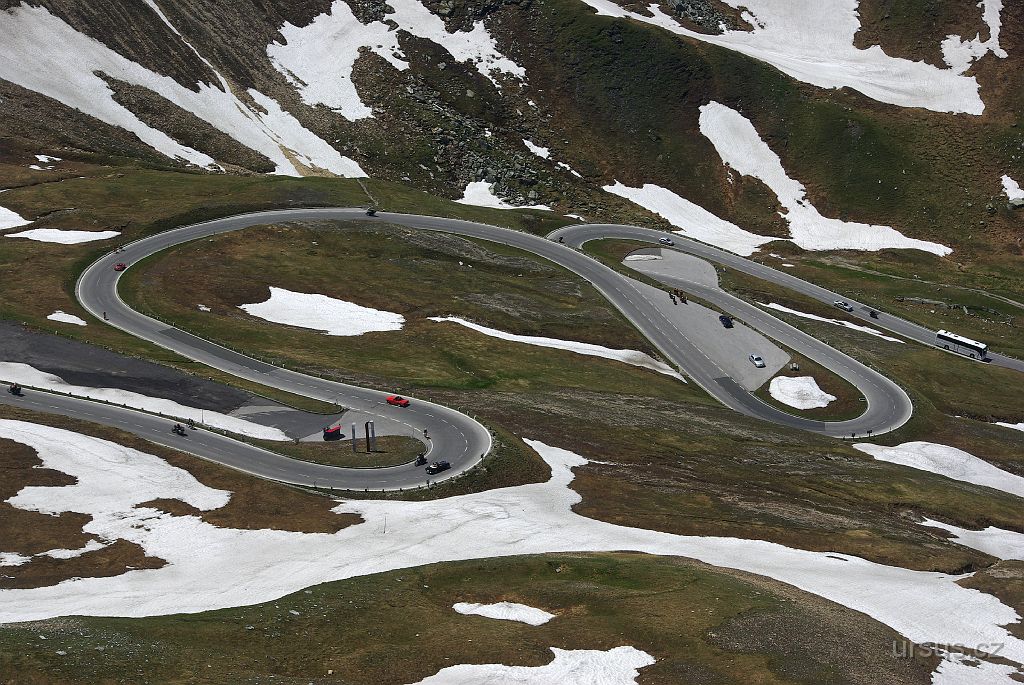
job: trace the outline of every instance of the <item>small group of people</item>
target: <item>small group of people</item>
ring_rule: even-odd
[[[687,304],[688,300],[684,292],[678,289],[674,289],[669,293],[672,300],[673,304],[677,304],[681,302],[683,304]]]
[[[186,435],[185,427],[180,423],[175,423],[171,431],[182,436]],[[190,418],[187,422],[188,428],[191,430],[195,430],[195,424],[194,420]]]

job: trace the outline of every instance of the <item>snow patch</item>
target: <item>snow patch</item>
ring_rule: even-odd
[[[140,545],[148,556],[166,559],[166,566],[102,578],[75,578],[49,587],[0,590],[0,623],[40,620],[62,615],[139,616],[189,613],[269,601],[315,584],[438,562],[556,552],[633,551],[666,556],[680,556],[769,577],[867,614],[917,643],[958,644],[973,647],[1004,642],[1000,657],[1024,663],[1024,642],[1004,628],[1020,619],[1016,612],[993,596],[957,585],[958,576],[886,566],[844,554],[798,550],[758,540],[678,535],[617,525],[583,517],[571,510],[582,498],[570,488],[574,469],[588,462],[572,452],[527,439],[552,470],[549,481],[427,501],[357,500],[341,503],[334,511],[359,514],[365,521],[332,534],[219,528],[192,516],[176,516],[136,505],[156,498],[176,498],[205,510],[225,505],[230,494],[203,486],[189,474],[151,455],[69,431],[20,421],[0,420],[0,436],[35,448],[44,466],[76,477],[76,486],[29,486],[7,501],[15,507],[47,513],[78,511],[92,516],[84,531],[103,540],[125,539]]]
[[[54,549],[43,552],[38,555],[63,560],[79,557],[87,553],[105,548],[108,545],[97,540],[89,540],[83,547],[76,549]]]
[[[777,239],[758,235],[744,230],[665,188],[648,183],[638,188],[631,188],[617,181],[612,185],[603,186],[604,190],[624,198],[662,217],[680,229],[677,233],[743,256],[750,256],[762,245]]]
[[[6,238],[23,238],[40,242],[54,243],[70,245],[110,239],[119,235],[119,231],[91,231],[56,229],[45,229],[41,228],[5,234]]]
[[[741,174],[759,179],[774,192],[786,212],[782,215],[789,224],[792,242],[806,250],[826,250],[845,249],[875,251],[888,248],[918,249],[942,256],[953,252],[950,248],[936,243],[908,238],[891,227],[871,225],[823,217],[806,198],[804,186],[787,175],[779,158],[760,137],[752,123],[737,111],[713,101],[700,108],[699,124],[701,133],[712,142],[724,163]]]
[[[972,530],[925,518],[920,525],[942,529],[953,534],[956,543],[981,551],[1003,560],[1024,560],[1024,534],[991,526],[978,530]]]
[[[400,30],[404,30],[415,36],[429,40],[446,49],[456,60],[473,64],[478,72],[500,88],[500,84],[494,79],[494,71],[519,79],[525,78],[526,73],[524,69],[499,51],[495,41],[482,21],[474,22],[472,30],[450,33],[441,18],[427,9],[419,0],[388,0],[388,4],[394,9],[394,13],[385,15],[386,20],[395,22]]]
[[[1021,675],[1021,671],[1015,666],[995,663],[978,659],[969,655],[957,652],[946,652],[942,654],[943,659],[932,676],[931,685],[1019,685],[1020,680],[1010,677],[1014,675]]]
[[[34,156],[38,161],[43,163],[50,164],[61,161],[63,161],[62,158],[46,155],[38,154]]]
[[[592,650],[565,650],[552,647],[554,658],[549,664],[538,667],[510,666],[497,664],[471,665],[457,665],[444,668],[436,674],[420,681],[413,685],[481,685],[487,683],[509,685],[634,685],[640,669],[655,664],[655,659],[649,654],[630,646],[619,646],[606,651]]]
[[[355,336],[370,332],[401,330],[406,319],[400,314],[378,310],[324,295],[300,293],[271,286],[269,299],[261,303],[245,304],[238,307],[251,315],[272,322],[320,331],[333,336]]]
[[[543,347],[570,351],[578,354],[605,358],[644,368],[650,369],[686,382],[683,376],[666,364],[655,359],[644,353],[633,350],[618,350],[605,347],[600,345],[535,336],[518,335],[483,326],[457,317],[429,317],[430,321],[456,323],[483,334],[509,341]]]
[[[905,107],[919,107],[941,112],[981,114],[984,109],[977,80],[951,69],[942,69],[925,63],[889,56],[877,45],[863,50],[854,46],[855,35],[860,29],[857,0],[723,0],[731,7],[744,9],[743,17],[754,29],[750,31],[727,30],[718,35],[698,33],[683,26],[663,12],[657,3],[648,4],[649,16],[627,10],[610,0],[583,0],[601,15],[628,18],[663,28],[673,33],[728,48],[772,65],[793,78],[823,88],[850,87],[877,101]]]
[[[193,419],[196,423],[238,434],[260,439],[282,441],[290,440],[286,434],[276,428],[259,425],[221,413],[180,404],[174,401],[114,388],[95,388],[70,384],[58,376],[41,371],[27,364],[0,361],[0,378],[9,383],[14,382],[27,386],[111,403],[183,420]]]
[[[206,312],[210,312],[211,308],[203,304],[198,304],[197,307],[200,311]]]
[[[858,443],[853,446],[876,459],[942,475],[952,479],[988,487],[1024,498],[1024,478],[1002,470],[967,452],[953,447],[927,442],[916,441],[906,443],[893,447],[889,447],[867,443]]]
[[[536,145],[531,140],[523,139],[524,145],[535,155],[543,159],[550,159],[550,152],[549,148]]]
[[[361,100],[352,78],[352,69],[364,48],[380,56],[398,70],[406,70],[410,65],[403,59],[397,32],[402,30],[440,45],[460,62],[468,62],[498,87],[493,75],[495,71],[519,78],[525,77],[525,70],[501,53],[482,21],[476,22],[470,31],[448,32],[442,19],[431,12],[419,0],[395,0],[388,3],[395,11],[385,15],[385,22],[361,23],[344,0],[335,0],[327,13],[319,15],[308,26],[298,27],[286,22],[280,31],[285,43],[273,42],[267,48],[267,54],[275,68],[295,86],[306,104],[327,106],[351,121],[372,117],[374,111]]]
[[[25,219],[15,212],[0,205],[0,230],[15,228],[33,223],[30,221]]]
[[[772,378],[769,387],[769,393],[774,399],[787,405],[799,409],[808,409],[825,407],[837,398],[821,390],[813,377],[793,377],[780,376]]]
[[[270,98],[252,89],[247,92],[256,105],[252,107],[234,94],[223,77],[215,71],[218,84],[198,83],[195,92],[168,77],[157,74],[122,56],[96,40],[79,32],[44,8],[21,5],[6,11],[0,24],[0,77],[135,134],[141,141],[172,159],[179,159],[204,168],[220,168],[209,155],[181,144],[144,122],[114,99],[112,90],[98,74],[146,88],[196,116],[237,141],[271,160],[278,174],[300,175],[300,168],[313,168],[344,176],[366,176],[354,161],[343,156],[308,130]],[[40,50],[39,45],[61,45],[61,50]],[[170,23],[158,12],[162,21]]]
[[[31,557],[23,555],[19,553],[11,552],[0,552],[0,567],[10,567],[22,565],[31,561]]]
[[[661,260],[664,258],[659,254],[647,254],[642,253],[638,254],[631,254],[624,257],[623,262],[654,261]]]
[[[454,201],[458,203],[491,208],[498,209],[534,209],[551,211],[550,207],[546,205],[517,206],[509,204],[494,194],[493,185],[483,181],[475,181],[467,184],[462,198]]]
[[[408,69],[409,64],[402,59],[397,33],[387,24],[377,21],[364,25],[355,17],[347,3],[342,0],[336,0],[327,13],[319,15],[306,27],[298,27],[286,22],[280,31],[285,43],[273,42],[267,48],[267,54],[276,69],[286,76],[298,90],[304,103],[311,105],[322,104],[339,113],[347,119],[353,121],[374,116],[371,108],[363,103],[352,80],[352,70],[364,47],[383,58],[398,70]]]
[[[86,326],[87,322],[80,318],[74,315],[66,313],[60,310],[58,310],[46,317],[48,320],[52,320],[60,322],[82,326]]]
[[[568,164],[560,161],[556,162],[556,166],[563,169],[567,171],[572,175],[578,178],[582,178],[582,175],[573,168]]]
[[[518,603],[502,602],[489,604],[460,602],[453,605],[453,609],[460,614],[469,615],[476,615],[499,620],[517,621],[534,626],[543,625],[557,616],[546,611]]]
[[[829,323],[865,333],[893,342],[905,344],[903,340],[886,335],[877,329],[842,320],[828,318],[792,309],[776,303],[758,303],[760,306],[796,316],[812,320]],[[784,264],[781,266],[794,266],[790,264]]]
[[[1007,175],[1003,175],[1001,179],[1004,192],[1010,200],[1024,200],[1024,191],[1014,179]]]
[[[977,33],[973,39],[965,41],[959,35],[950,35],[940,43],[944,60],[957,74],[962,74],[968,70],[974,62],[990,52],[1000,58],[1007,58],[1007,53],[999,46],[999,38],[1001,27],[1002,0],[980,0],[977,5],[983,8],[983,21],[987,24],[989,31],[989,39],[983,42]]]

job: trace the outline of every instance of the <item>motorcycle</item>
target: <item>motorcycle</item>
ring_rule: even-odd
[[[8,392],[15,396],[22,396],[23,394],[21,386],[18,384],[14,384],[8,387]]]
[[[175,424],[172,429],[172,432],[180,436],[185,436],[186,434],[185,427],[180,424]]]
[[[420,466],[424,465],[428,462],[426,458],[423,454],[417,455],[414,465],[416,466]]]

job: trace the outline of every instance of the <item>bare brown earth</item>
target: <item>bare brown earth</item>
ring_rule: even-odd
[[[941,68],[948,68],[942,57],[940,43],[949,35],[958,35],[969,40],[979,33],[983,40],[988,38],[988,26],[982,21],[982,9],[973,3],[941,2],[930,0],[911,2],[896,0],[863,0],[858,6],[861,28],[855,36],[855,46],[863,49],[876,45],[881,46],[887,55],[917,61],[923,61]]]
[[[26,486],[53,487],[73,485],[76,480],[58,471],[40,468],[42,462],[30,447],[0,438],[0,550],[29,556],[56,549],[78,549],[94,538],[82,530],[91,518],[87,515],[67,512],[54,516],[48,514],[18,509],[5,501]],[[0,588],[19,588],[48,586],[74,577],[85,576],[100,577],[118,575],[132,568],[156,568],[163,565],[163,560],[146,557],[140,546],[121,540],[102,549],[69,559],[56,559],[45,556],[35,556],[23,565],[0,567]],[[0,415],[9,418],[4,411]]]

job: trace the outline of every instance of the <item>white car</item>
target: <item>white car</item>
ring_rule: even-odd
[[[761,356],[756,354],[752,354],[749,356],[749,360],[756,368],[765,368],[766,364]]]
[[[833,301],[833,306],[834,306],[848,312],[853,312],[854,308],[848,302],[840,300]]]
[[[668,246],[674,246],[674,242],[671,238],[665,237],[659,239],[658,243]]]

